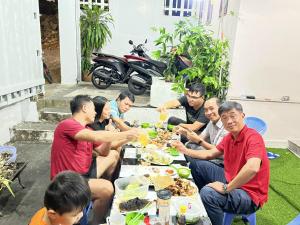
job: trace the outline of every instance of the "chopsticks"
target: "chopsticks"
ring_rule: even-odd
[[[135,217],[134,217],[130,220],[128,224],[130,225],[134,225],[140,218],[144,214],[146,209],[152,204],[152,201],[148,202],[150,203],[147,203],[143,209],[141,209],[141,211],[136,214]]]

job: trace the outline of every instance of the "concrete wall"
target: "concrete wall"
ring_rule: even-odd
[[[299,139],[300,135],[299,131],[300,121],[298,118],[300,113],[300,93],[298,88],[300,81],[299,53],[300,49],[300,28],[298,30],[300,18],[299,10],[300,6],[300,1],[291,0],[283,1],[276,0],[272,1],[265,1],[254,0],[250,1],[241,1],[239,13],[230,77],[231,84],[228,96],[232,99],[238,98],[242,95],[254,95],[258,101],[241,101],[245,109],[246,115],[255,115],[264,119],[268,125],[268,130],[265,136],[266,143],[270,146],[287,147],[287,140],[292,138]],[[290,102],[285,102],[281,101],[282,96],[290,96]]]
[[[21,122],[26,121],[38,121],[39,118],[37,109],[36,102],[30,102],[29,98],[22,101],[9,106],[10,107],[1,108],[0,111],[1,124],[0,129],[0,145],[1,145],[10,141],[11,136],[10,135],[10,129],[15,125]]]
[[[110,12],[114,20],[114,26],[111,26],[112,34],[112,40],[101,50],[104,52],[121,56],[121,55],[128,54],[132,48],[127,41],[131,39],[136,44],[143,43],[147,37],[148,41],[146,45],[150,52],[156,49],[153,42],[160,34],[151,30],[152,27],[165,27],[168,31],[172,32],[174,28],[174,24],[180,20],[187,19],[196,24],[198,23],[198,19],[193,17],[185,17],[165,16],[163,12],[164,6],[164,0],[128,0],[124,1],[120,0],[110,0]],[[223,25],[220,24],[219,13],[220,0],[213,1],[213,11],[212,22],[208,27],[208,29],[213,30],[216,36],[221,35],[221,30],[223,29],[226,37],[233,43],[234,39],[237,20],[237,17],[227,16],[224,18]],[[240,0],[233,1],[230,1],[228,12],[233,11],[238,14]]]
[[[59,32],[60,52],[61,74],[61,84],[75,84],[81,80],[80,59],[80,35],[79,30],[80,24],[79,15],[80,17],[79,8],[79,0],[75,0],[73,1],[58,1],[59,25]]]

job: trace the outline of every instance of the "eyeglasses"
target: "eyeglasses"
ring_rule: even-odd
[[[192,96],[188,94],[185,95],[189,98],[194,99],[196,99],[194,100],[201,98],[202,96],[203,95],[197,96]]]

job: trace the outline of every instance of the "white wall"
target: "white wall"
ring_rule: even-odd
[[[163,15],[163,7],[164,1],[158,0],[128,0],[124,1],[120,0],[110,0],[110,12],[114,20],[114,26],[111,27],[112,31],[112,40],[103,48],[102,52],[106,52],[111,54],[120,55],[128,54],[132,48],[127,42],[131,39],[136,44],[143,43],[147,37],[148,41],[146,46],[149,50],[153,50],[154,48],[153,42],[159,34],[151,30],[151,27],[156,27],[165,26],[170,29],[177,20],[178,22],[178,17],[171,17]]]
[[[298,87],[300,82],[299,51],[300,53],[300,31],[299,26],[300,16],[299,12],[300,6],[300,1],[295,0],[279,1],[281,0],[265,1],[256,0],[246,1],[241,1],[238,24],[234,49],[234,55],[231,67],[231,85],[229,93],[230,96],[239,96],[244,94],[255,95],[257,98],[278,100],[283,96],[290,96],[291,100],[300,102],[300,92]]]
[[[42,57],[40,27],[38,0],[3,0],[0,9],[0,76],[1,80],[0,85],[0,144],[4,144],[10,140],[10,134],[9,129],[20,122],[25,121],[38,121],[38,114],[35,102],[30,102],[29,98],[36,95],[44,92],[44,82],[42,67]]]
[[[36,102],[30,102],[29,98],[22,101],[1,109],[0,110],[1,125],[0,128],[0,145],[2,145],[10,141],[11,138],[10,133],[10,129],[15,125],[24,121],[37,121],[39,120]]]
[[[79,0],[75,0],[71,1],[58,1],[59,26],[59,31],[60,53],[61,75],[61,84],[75,84],[81,80],[80,63],[80,35],[79,30],[80,24],[79,15],[80,17],[79,8]]]
[[[41,43],[40,28],[39,15],[38,0],[26,0],[22,1],[14,0],[6,0],[1,1],[2,7],[0,7],[0,75],[1,79],[0,86],[0,96],[44,84],[45,83],[42,71],[42,58]]]
[[[164,0],[128,0],[124,1],[120,0],[110,0],[110,12],[114,20],[114,26],[110,26],[112,31],[112,40],[101,50],[102,52],[121,56],[129,53],[132,48],[127,42],[131,39],[136,44],[143,43],[147,37],[148,41],[146,45],[149,54],[158,48],[153,43],[160,34],[151,30],[152,27],[165,27],[167,31],[172,32],[174,28],[174,24],[180,20],[187,19],[196,24],[198,23],[198,19],[194,17],[182,17],[166,16],[163,14],[164,4]],[[235,36],[238,18],[240,4],[240,0],[229,1],[228,10],[228,15],[224,17],[222,22],[219,17],[220,0],[213,1],[213,10],[212,23],[206,28],[214,32],[215,37],[221,37],[223,31],[224,36],[229,40],[230,48],[230,57],[232,57],[234,46]],[[234,12],[234,16],[229,15],[230,11]]]
[[[242,100],[241,102],[245,109],[246,115],[255,115],[264,119],[268,125],[268,131],[264,137],[268,146],[286,147],[288,139],[296,139],[300,137],[299,129],[300,125],[299,114],[300,116],[300,93],[299,89],[300,79],[299,54],[300,50],[300,31],[299,26],[300,16],[299,12],[300,5],[300,1],[293,0],[281,1],[277,0],[271,1],[262,1],[256,0],[248,1],[242,0],[240,5],[233,57],[231,68],[230,79],[231,83],[228,96],[230,100],[243,95],[254,95],[257,101]],[[282,96],[290,96],[290,102],[283,102],[280,100]]]

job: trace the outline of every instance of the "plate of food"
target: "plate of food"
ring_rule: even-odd
[[[196,194],[198,194],[198,189],[196,185],[192,182],[186,179],[180,178],[175,178],[174,181],[174,183],[165,188],[172,192],[172,196],[193,196]]]
[[[116,202],[117,206],[118,204],[118,208],[120,212],[120,213],[125,214],[133,212],[139,212],[143,210],[143,211],[150,207],[151,207],[154,202],[148,199],[141,199],[137,197],[137,198],[132,199],[125,201],[120,202]]]
[[[149,151],[145,153],[142,154],[141,157],[144,161],[148,162],[155,165],[170,165],[173,161],[173,160],[170,156],[170,155],[160,151],[158,151],[152,150],[154,151]]]

